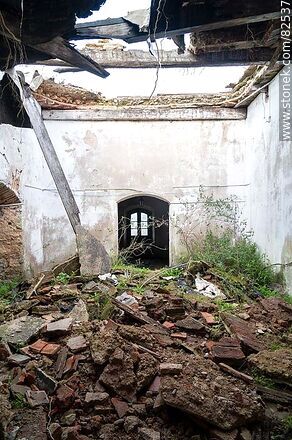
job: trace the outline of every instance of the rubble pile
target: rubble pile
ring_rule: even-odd
[[[74,276],[65,284],[43,277],[36,290],[26,286],[23,299],[6,308],[1,318],[0,331],[0,438],[41,440],[46,439],[62,440],[113,439],[170,440],[182,439],[203,440],[268,440],[273,429],[280,430],[279,438],[288,439],[289,433],[281,421],[289,418],[292,399],[291,385],[292,357],[290,325],[292,320],[292,308],[280,299],[273,298],[250,300],[231,309],[220,304],[228,299],[213,299],[200,293],[187,292],[188,278],[163,277],[156,272],[128,277],[127,270],[119,270],[114,273],[91,280]]]

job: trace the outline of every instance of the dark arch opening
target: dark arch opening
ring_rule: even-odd
[[[136,197],[132,197],[123,201],[118,204],[118,210],[119,226],[118,230],[119,238],[119,250],[122,255],[126,256],[127,260],[133,262],[146,266],[153,267],[157,267],[169,264],[169,204],[162,200],[152,196],[140,196]]]
[[[0,181],[0,280],[4,280],[15,279],[21,277],[23,273],[23,255],[22,232],[22,225],[21,204],[17,194]]]

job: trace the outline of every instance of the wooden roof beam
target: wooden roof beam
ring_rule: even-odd
[[[196,32],[201,32],[219,29],[224,29],[259,22],[280,19],[280,11],[273,11],[266,13],[252,16],[248,16],[237,18],[227,19],[223,19],[219,21],[213,21],[205,17],[201,19],[195,18],[190,22],[190,18],[184,15],[179,22],[180,23],[166,29],[158,29],[155,33],[155,38],[162,38]],[[78,24],[75,27],[76,33],[69,37],[74,40],[94,38],[112,38],[121,39],[129,43],[145,41],[149,38],[148,32],[140,32],[138,26],[120,17],[120,18],[97,21]],[[153,34],[149,36],[154,38]]]
[[[264,64],[271,59],[274,53],[273,49],[262,47],[257,48],[238,50],[219,50],[215,52],[205,53],[200,53],[194,56],[190,51],[179,56],[175,50],[171,51],[162,51],[159,55],[162,68],[179,68],[202,67],[225,66],[247,65],[256,64]],[[83,49],[83,54],[89,56],[95,62],[100,64],[109,69],[129,68],[133,69],[138,68],[157,68],[157,58],[149,53],[139,50],[126,51],[120,50],[110,51],[102,50]],[[68,71],[69,64],[63,62],[59,60],[48,60],[46,61],[40,61],[38,64],[50,66],[57,66],[66,68],[62,72]]]
[[[272,39],[267,37],[270,36],[273,29],[281,25],[276,21],[270,21],[266,22],[256,23],[225,29],[219,29],[211,31],[201,32],[192,34],[191,37],[190,51],[195,54],[207,52],[216,52],[220,50],[231,50],[246,49],[258,47],[268,47],[272,45]]]

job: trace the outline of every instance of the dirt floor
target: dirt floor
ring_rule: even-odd
[[[188,270],[177,272],[168,269],[154,270],[122,267],[107,276],[90,279],[54,272],[46,274],[31,284],[21,284],[15,290],[15,302],[2,308],[0,319],[0,439],[109,440],[188,440],[288,440],[292,438],[292,364],[291,333],[292,307],[279,298],[248,298],[240,303],[225,297],[215,279],[206,270],[198,282]]]

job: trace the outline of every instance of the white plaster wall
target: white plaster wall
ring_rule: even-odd
[[[204,185],[216,195],[237,194],[245,207],[247,189],[245,177],[245,120],[207,120],[203,120],[174,122],[86,121],[46,121],[47,127],[80,209],[82,224],[101,239],[110,253],[116,253],[118,245],[117,228],[118,220],[117,203],[124,198],[139,194],[158,196],[170,202],[171,229],[170,234],[172,263],[183,251],[174,225],[184,221],[186,208],[192,210],[192,204],[196,199],[199,185]],[[74,236],[53,182],[32,131],[28,130],[20,130],[7,126],[1,126],[0,152],[9,150],[9,163],[15,168],[22,170],[20,181],[20,195],[24,203],[23,225],[25,236],[25,255],[26,269],[28,273],[45,269],[75,253]],[[0,174],[0,179],[9,183],[11,170]]]
[[[170,216],[172,225],[182,220],[185,209],[185,203],[190,204],[196,200],[199,185],[211,186],[214,194],[219,196],[232,193],[238,194],[244,204],[246,197],[246,187],[240,186],[245,184],[245,120],[230,121],[156,122],[143,122],[117,121],[113,122],[85,121],[46,121],[47,126],[66,174],[72,186],[81,214],[81,222],[103,241],[110,253],[117,252],[117,204],[120,200],[141,193],[160,197],[170,202]],[[172,263],[182,251],[175,228],[170,230],[171,238],[171,257]],[[52,210],[49,215],[54,218],[55,214]],[[47,233],[50,237],[49,227]]]
[[[268,96],[263,92],[249,107],[247,115],[247,124],[248,178],[250,183],[249,190],[249,216],[250,225],[254,231],[254,239],[270,259],[272,263],[288,263],[292,261],[292,147],[291,142],[279,142],[279,75],[269,85]],[[288,287],[292,294],[292,268],[290,265],[285,271]]]
[[[22,202],[24,254],[24,268],[27,275],[41,271],[46,266],[52,266],[67,256],[75,253],[74,236],[68,223],[63,206],[57,197],[49,191],[43,191],[38,188],[55,188],[32,130],[16,128],[8,125],[0,125],[0,180],[16,192]],[[52,256],[48,265],[48,260],[52,249]],[[46,234],[49,226],[50,232],[50,237]],[[55,239],[57,234],[58,245]],[[58,234],[54,232],[59,229]]]

